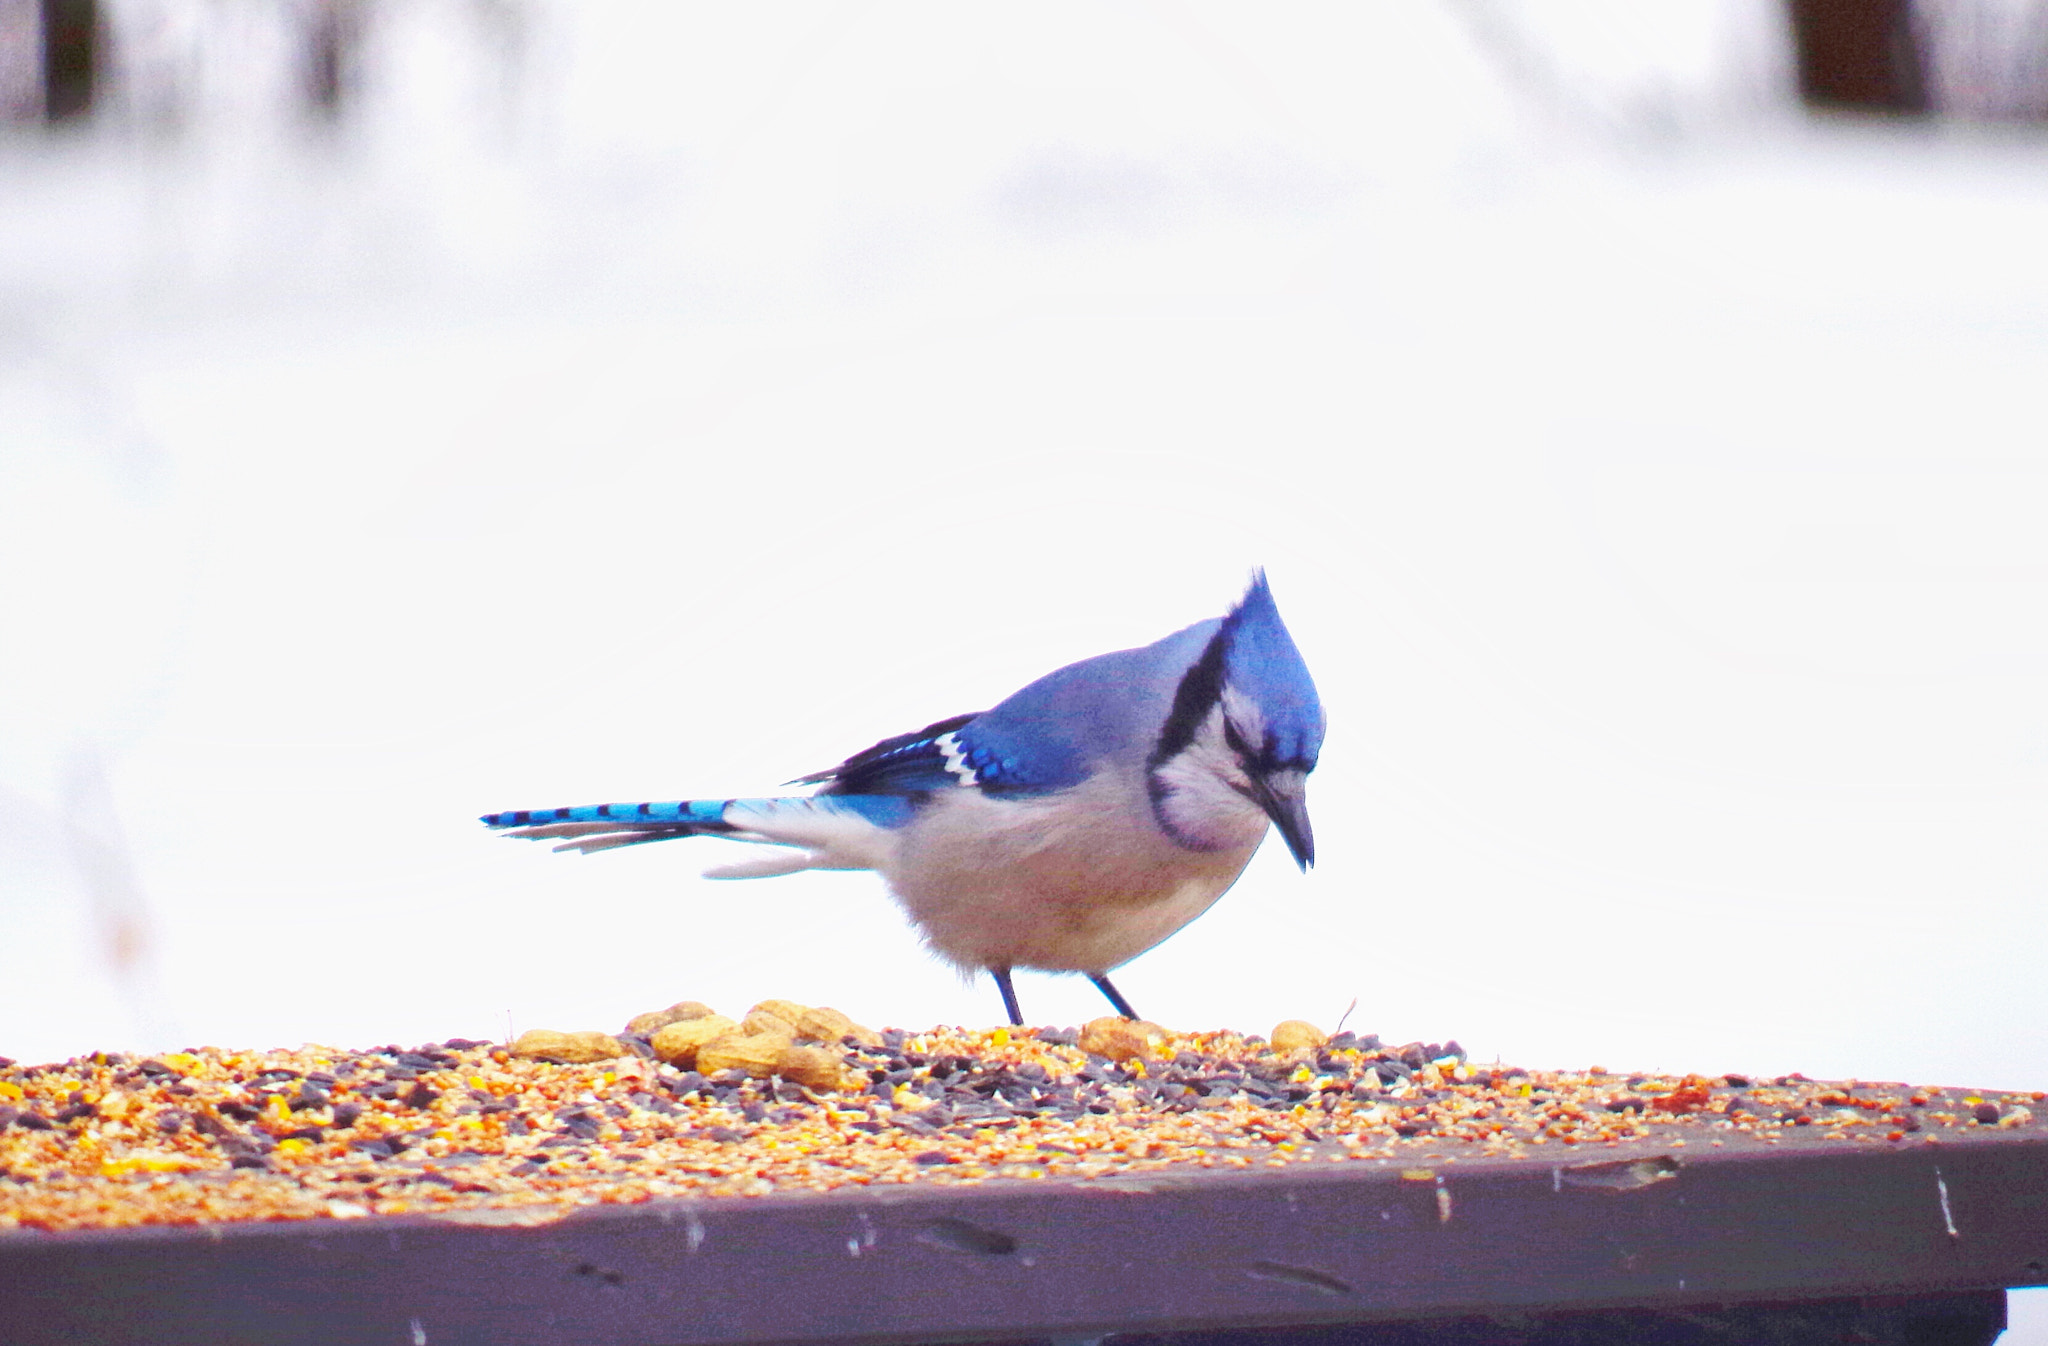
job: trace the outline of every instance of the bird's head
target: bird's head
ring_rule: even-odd
[[[1248,825],[1261,831],[1269,819],[1304,871],[1314,862],[1314,842],[1305,802],[1305,780],[1315,766],[1325,732],[1324,714],[1312,678],[1281,618],[1262,570],[1240,602],[1224,617],[1193,666],[1184,674],[1150,759],[1148,784],[1156,817],[1171,836],[1195,849],[1221,849],[1243,835]]]

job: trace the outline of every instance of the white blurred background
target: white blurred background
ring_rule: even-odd
[[[582,859],[486,835],[484,810],[765,791],[889,734],[989,704],[1050,667],[1218,614],[1262,563],[1321,686],[1333,728],[1311,795],[1322,863],[1304,879],[1274,846],[1215,911],[1117,977],[1142,1012],[1171,1026],[1265,1029],[1295,1015],[1402,1040],[1456,1038],[1481,1059],[2048,1087],[2041,967],[2048,948],[2048,174],[2041,4],[1929,2],[1910,13],[1924,117],[1803,111],[1788,16],[1768,0],[1041,6],[1005,15],[944,5],[729,7],[546,0],[111,0],[0,4],[0,604],[0,1054],[36,1061],[96,1048],[395,1042],[599,1026],[690,996],[734,1013],[769,995],[835,1005],[871,1024],[993,1023],[1000,1002],[927,958],[870,875],[702,882],[725,843],[683,842]],[[89,14],[91,97],[49,80],[39,18]],[[1072,1024],[1102,1011],[1086,982],[1021,976],[1031,1018]]]

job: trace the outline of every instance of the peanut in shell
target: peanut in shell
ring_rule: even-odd
[[[800,1039],[808,1039],[828,1044],[838,1044],[844,1037],[851,1036],[864,1046],[874,1047],[882,1044],[880,1034],[857,1023],[841,1011],[830,1007],[815,1007],[808,1010],[795,1024],[796,1036]]]
[[[661,1010],[649,1011],[631,1018],[626,1027],[629,1033],[650,1037],[661,1029],[673,1023],[699,1019],[713,1015],[714,1011],[708,1006],[696,1001],[682,1001]]]
[[[627,1048],[611,1035],[593,1031],[565,1032],[535,1028],[523,1033],[508,1050],[510,1055],[517,1058],[546,1060],[574,1064],[580,1064],[613,1059],[631,1054]]]
[[[706,1075],[737,1068],[755,1078],[766,1078],[776,1073],[782,1051],[794,1045],[790,1035],[765,1032],[749,1034],[738,1033],[722,1037],[699,1048],[696,1058],[696,1070]]]
[[[1322,1047],[1328,1040],[1328,1036],[1313,1024],[1302,1020],[1294,1019],[1281,1022],[1272,1030],[1269,1041],[1273,1049],[1281,1052],[1307,1048]]]
[[[651,1037],[650,1046],[658,1058],[681,1069],[698,1068],[702,1047],[725,1036],[738,1036],[739,1026],[727,1016],[713,1015],[675,1022],[661,1028]]]
[[[1082,1028],[1078,1045],[1084,1051],[1119,1061],[1140,1057],[1154,1057],[1171,1053],[1163,1048],[1169,1032],[1159,1025],[1143,1020],[1127,1020],[1117,1016],[1106,1016],[1090,1021]]]

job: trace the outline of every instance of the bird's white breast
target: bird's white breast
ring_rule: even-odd
[[[910,823],[883,874],[934,950],[965,970],[1004,966],[1104,973],[1159,943],[1206,910],[1237,879],[1268,829],[1266,817],[1247,801],[1201,851],[1181,845],[1161,830],[1151,812],[1144,782],[1105,774],[1057,794],[1029,797],[986,795],[975,789],[942,792]]]

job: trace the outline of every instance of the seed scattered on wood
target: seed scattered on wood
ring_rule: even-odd
[[[1711,1087],[1708,1081],[1696,1076],[1687,1076],[1682,1081],[1680,1087],[1667,1094],[1655,1098],[1650,1102],[1653,1110],[1678,1114],[1693,1112],[1705,1108],[1710,1101]]]
[[[697,1019],[730,1038],[689,1069],[611,1051],[582,1065],[519,1057],[486,1043],[258,1052],[211,1049],[165,1054],[154,1072],[103,1054],[1,1072],[0,1231],[479,1210],[550,1218],[584,1204],[685,1196],[719,1198],[908,1182],[948,1185],[1040,1176],[1076,1180],[1156,1169],[1541,1155],[1538,1145],[1663,1148],[1699,1141],[1758,1151],[1763,1145],[1920,1144],[1962,1127],[1962,1145],[2034,1136],[2043,1095],[1763,1078],[1736,1094],[1722,1076],[1616,1075],[1468,1065],[1452,1042],[1387,1048],[1365,1033],[1285,1052],[1240,1032],[1177,1033],[1115,1019],[1089,1026],[1091,1055],[1073,1049],[1080,1033],[887,1029],[871,1047],[836,1012],[802,1006],[806,1043]]]

